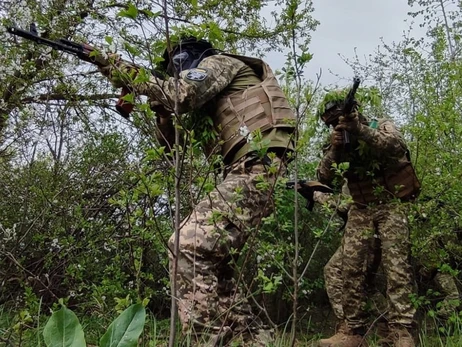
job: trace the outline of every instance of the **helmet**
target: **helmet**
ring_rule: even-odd
[[[337,112],[333,112],[338,108],[342,107],[345,100],[350,90],[351,89],[346,88],[344,89],[332,90],[325,95],[321,103],[318,105],[317,116],[322,119],[327,126],[334,125],[338,118],[340,110]],[[367,118],[363,115],[363,111],[366,106],[368,113],[382,114],[382,98],[379,90],[375,87],[363,87],[357,89],[355,96],[355,107],[359,114],[361,121],[367,122]]]
[[[162,69],[172,76],[175,70],[179,73],[181,71],[197,67],[202,60],[207,57],[216,54],[217,52],[209,42],[203,39],[198,39],[192,35],[181,39],[179,42],[172,47],[171,51],[165,50],[163,55],[164,61],[160,64]]]
[[[328,111],[333,111],[335,107],[340,107],[343,105],[344,101],[348,94],[348,89],[341,89],[339,90],[334,90],[327,93],[324,97],[321,103],[319,104],[317,112],[317,116],[323,120],[326,125],[330,125],[338,118],[337,115]]]

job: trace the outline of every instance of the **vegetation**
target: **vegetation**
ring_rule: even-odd
[[[145,99],[133,100],[137,105],[129,120],[123,118],[114,109],[120,91],[113,88],[92,65],[9,35],[4,27],[13,24],[25,28],[34,21],[43,37],[89,43],[153,70],[157,66],[166,47],[186,32],[210,40],[214,46],[227,51],[259,56],[276,50],[286,59],[277,76],[298,118],[297,154],[289,170],[289,178],[313,178],[327,132],[316,117],[317,105],[324,95],[320,80],[311,80],[303,73],[311,58],[310,38],[318,23],[311,0],[275,1],[272,12],[266,1],[244,0],[238,2],[209,0],[116,2],[107,0],[23,0],[0,5],[0,175],[0,343],[9,346],[50,346],[59,332],[49,328],[60,319],[69,319],[80,340],[92,345],[106,346],[105,330],[111,331],[111,322],[123,312],[143,315],[144,330],[137,335],[141,346],[165,346],[173,338],[179,346],[181,338],[175,338],[175,317],[171,316],[171,291],[168,276],[167,240],[194,205],[222,178],[215,165],[219,158],[206,158],[199,145],[215,135],[206,125],[207,119],[175,117],[176,127],[184,129],[185,148],[167,154],[154,139],[155,118]],[[424,268],[451,274],[458,279],[462,258],[460,215],[462,208],[462,121],[462,65],[460,4],[455,1],[409,1],[411,16],[428,30],[424,38],[405,36],[401,42],[384,44],[365,61],[355,57],[347,61],[368,86],[358,92],[365,97],[364,111],[366,115],[391,117],[403,128],[423,190],[411,213],[413,258]],[[239,263],[249,299],[278,333],[277,345],[310,345],[322,333],[331,333],[333,319],[323,287],[322,268],[338,245],[341,222],[329,208],[317,206],[314,213],[307,212],[300,197],[286,189],[282,178],[275,190],[276,213],[262,221],[259,237],[250,240]],[[444,321],[437,316],[439,291],[431,286],[422,288],[412,300],[420,309],[421,346],[460,346],[462,314],[456,310]],[[256,133],[252,144],[263,151],[265,146]]]

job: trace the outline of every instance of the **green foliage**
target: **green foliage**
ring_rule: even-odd
[[[148,296],[149,306],[157,319],[166,318],[170,308],[167,240],[175,229],[173,217],[177,211],[181,219],[221,181],[222,159],[219,154],[220,140],[206,109],[175,118],[175,126],[182,131],[183,145],[171,151],[155,142],[156,116],[149,103],[128,93],[123,99],[137,104],[130,120],[121,119],[113,110],[118,92],[89,65],[57,52],[48,52],[37,46],[14,38],[2,31],[0,53],[0,130],[3,134],[0,152],[0,269],[0,299],[14,312],[4,331],[17,337],[13,342],[33,341],[31,345],[39,345],[42,315],[59,297],[78,314],[90,311],[92,320],[84,326],[87,338],[95,341],[109,323],[105,317],[130,307],[131,302]],[[168,40],[172,45],[184,34],[207,39],[216,47],[226,51],[254,55],[285,50],[286,62],[277,75],[297,118],[296,152],[288,170],[288,176],[308,179],[316,177],[316,168],[327,133],[315,116],[318,104],[324,104],[320,86],[303,75],[315,52],[310,51],[311,33],[319,23],[312,17],[312,1],[274,1],[277,10],[272,12],[264,1],[168,1],[165,8],[156,2],[141,1],[116,4],[111,0],[92,2],[63,0],[58,9],[52,1],[14,3],[0,12],[2,25],[12,18],[23,27],[33,20],[48,37],[88,42],[147,67],[131,78],[138,84],[150,78],[149,70],[160,63]],[[424,7],[415,16],[426,15],[427,42],[413,38],[382,47],[367,67],[355,62],[355,69],[374,83],[358,89],[357,98],[366,116],[390,116],[402,127],[423,185],[422,195],[410,214],[414,255],[427,267],[458,276],[462,251],[455,231],[460,230],[462,129],[460,111],[462,68],[460,50],[454,49],[460,41],[460,22],[456,12],[448,11],[446,25],[437,1],[409,1]],[[245,266],[245,279],[250,303],[265,302],[271,317],[278,323],[286,323],[294,314],[291,305],[305,309],[328,304],[323,295],[322,268],[338,245],[341,222],[327,207],[316,206],[313,214],[306,211],[303,200],[284,188],[284,178],[274,187],[257,177],[259,190],[274,191],[275,213],[263,219],[251,235],[238,264]],[[115,325],[121,324],[125,331],[139,332],[142,310],[131,307],[103,338],[107,346],[122,340]],[[263,158],[269,146],[259,131],[248,135],[249,148]],[[425,308],[436,292],[427,292],[412,299],[416,306]],[[71,315],[71,311],[63,306],[49,323]],[[348,168],[343,164],[335,167],[339,177]],[[242,197],[243,188],[235,191],[234,204]],[[175,154],[180,158],[180,173],[175,171]],[[227,217],[217,213],[212,217],[218,221]]]
[[[373,111],[381,108],[382,101],[381,96],[379,90],[375,87],[362,87],[357,90],[355,95],[355,99],[359,104],[359,111],[363,114],[366,110],[369,112],[375,112]],[[325,94],[323,99],[318,106],[317,115],[319,117],[324,113],[326,106],[330,103],[341,104],[346,98],[349,91],[348,87],[343,89],[335,90],[330,91]]]
[[[70,310],[66,306],[62,305],[61,309],[53,313],[46,325],[43,332],[45,343],[47,347],[82,347],[86,346],[84,334],[83,330],[75,314]]]
[[[132,19],[136,19],[138,15],[138,9],[134,4],[130,3],[128,3],[127,8],[123,10],[119,11],[117,15],[121,17],[124,17]]]
[[[99,347],[136,347],[138,344],[138,337],[142,334],[145,322],[146,311],[143,304],[135,304],[130,306],[126,309],[111,323],[106,332],[101,338]],[[83,347],[87,345],[85,339],[82,327],[76,315],[64,305],[61,300],[61,308],[53,313],[46,325],[43,332],[44,340],[47,347]]]
[[[100,347],[136,347],[138,344],[138,338],[142,333],[145,321],[145,317],[146,313],[143,304],[135,304],[126,309],[117,319],[112,322],[107,331],[102,337],[100,341]]]

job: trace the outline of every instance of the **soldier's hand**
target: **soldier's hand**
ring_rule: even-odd
[[[174,111],[169,108],[159,101],[155,99],[150,99],[152,100],[149,100],[150,109],[155,112],[157,118],[166,119],[170,119],[172,116],[173,112]]]
[[[112,70],[118,63],[121,60],[120,55],[114,53],[110,53],[110,54],[103,56],[102,54],[98,54],[94,59],[100,64],[99,69],[99,70],[104,76],[109,78],[111,76],[111,72]]]
[[[120,59],[120,55],[116,54],[109,54],[106,65],[99,68],[100,72],[109,79],[115,88],[127,87],[130,83],[136,76],[138,72],[138,68],[125,61]]]
[[[354,112],[346,116],[341,116],[339,119],[339,123],[335,128],[335,130],[340,130],[340,131],[344,130],[352,134],[358,134],[360,130],[361,124],[359,118],[358,112]]]
[[[330,139],[331,144],[335,150],[337,150],[343,147],[343,135],[341,130],[337,130],[337,126],[334,130],[335,131],[332,131]]]
[[[99,67],[100,71],[105,67],[113,65],[120,61],[121,57],[119,54],[113,53],[106,53],[95,50],[91,54],[89,58],[91,62],[95,63]]]

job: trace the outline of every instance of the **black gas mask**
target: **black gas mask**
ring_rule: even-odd
[[[216,52],[210,43],[204,40],[198,40],[192,37],[191,38],[183,39],[173,50],[169,55],[166,51],[164,54],[164,66],[167,72],[171,76],[173,76],[175,71],[179,74],[181,71],[196,68],[203,59],[209,56],[216,54]]]
[[[191,69],[197,67],[202,59],[202,53],[192,49],[189,49],[192,47],[185,47],[179,52],[174,54],[172,58],[172,62],[173,66],[170,66],[178,73],[182,72],[180,71]]]

